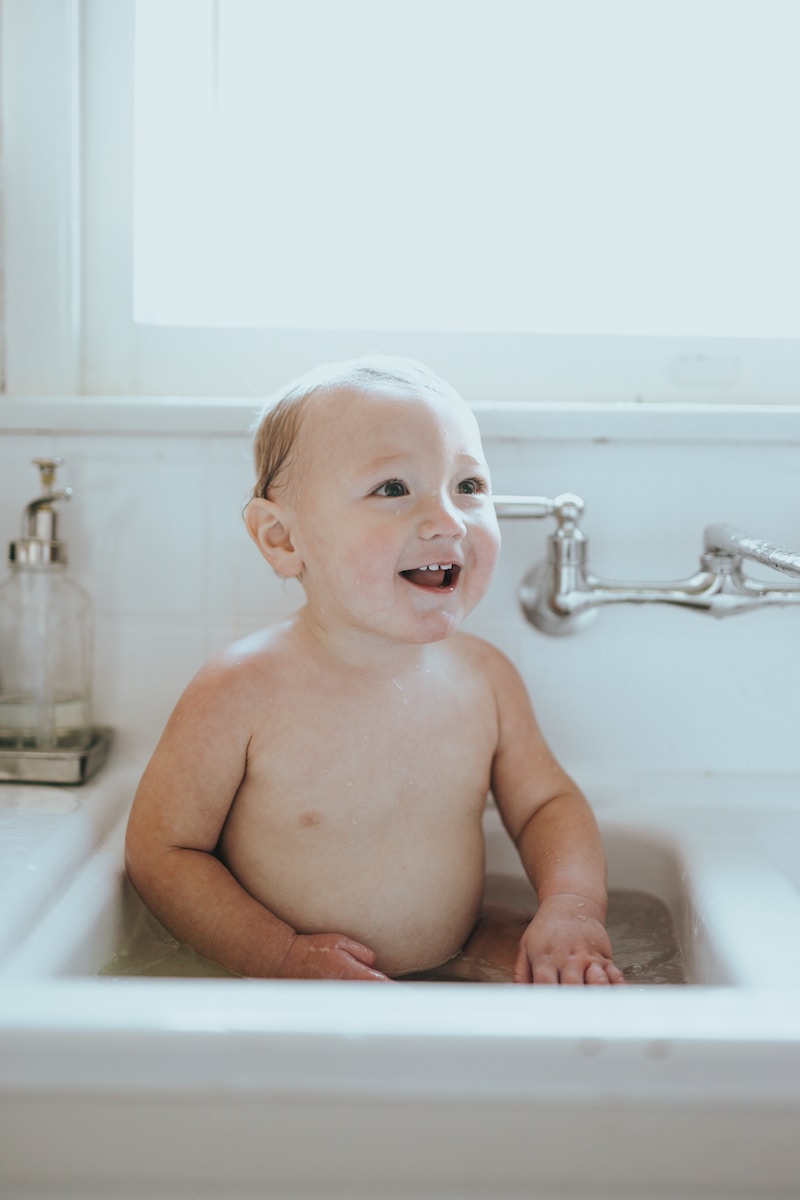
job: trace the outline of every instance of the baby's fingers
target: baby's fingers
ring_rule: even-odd
[[[374,964],[376,957],[375,952],[370,948],[345,935],[334,935],[332,940],[334,948],[344,951],[363,964],[370,966]]]
[[[373,967],[376,957],[375,952],[368,947],[344,935],[337,939],[336,949],[345,958],[352,961],[353,978],[392,982],[387,976]]]
[[[519,950],[515,964],[513,978],[513,983],[547,985],[557,985],[559,981],[559,971],[554,962],[548,956],[538,955],[532,963],[524,944]]]
[[[587,985],[599,985],[624,984],[625,980],[622,973],[612,961],[603,963],[595,961],[588,966],[585,973],[585,981]]]
[[[592,962],[586,969],[584,978],[587,985],[610,985],[610,980],[605,968],[599,962]]]
[[[615,985],[624,985],[626,982],[622,971],[612,962],[605,964],[605,968],[610,984]]]
[[[533,964],[524,948],[521,948],[515,963],[513,979],[514,983],[545,985],[580,986],[586,985],[599,986],[622,984],[626,982],[620,970],[609,960],[599,961],[595,959],[587,964],[576,957],[568,957],[563,963],[549,955],[537,955]]]
[[[515,962],[513,976],[513,982],[516,983],[528,984],[533,983],[533,970],[526,950],[524,944],[520,944]]]
[[[295,935],[278,975],[283,978],[328,979],[378,981],[389,981],[387,976],[373,967],[376,955],[370,948],[344,935],[334,934]]]

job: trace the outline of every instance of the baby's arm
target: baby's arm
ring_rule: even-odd
[[[492,777],[492,791],[504,822],[517,847],[526,870],[539,896],[539,909],[521,939],[514,978],[521,983],[614,984],[623,982],[622,974],[613,962],[611,948],[604,924],[607,904],[605,856],[594,816],[579,789],[555,760],[541,733],[520,675],[499,653],[492,660],[498,708],[499,736]]]
[[[198,953],[242,976],[261,977],[383,980],[387,977],[373,968],[375,954],[371,949],[339,933],[301,935],[248,894],[215,854],[218,838],[246,768],[248,733],[246,694],[240,694],[226,667],[218,664],[205,668],[188,687],[172,715],[139,786],[130,815],[126,840],[126,866],[133,886],[151,911],[178,939],[191,945]]]

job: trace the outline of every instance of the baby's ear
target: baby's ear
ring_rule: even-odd
[[[278,575],[289,578],[299,575],[303,567],[302,559],[294,547],[288,526],[287,514],[278,503],[262,498],[253,498],[247,505],[244,516],[247,530],[262,554]]]

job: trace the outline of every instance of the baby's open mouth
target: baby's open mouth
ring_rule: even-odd
[[[408,581],[420,587],[437,590],[451,590],[455,587],[461,567],[455,564],[449,563],[445,564],[432,564],[400,572]]]

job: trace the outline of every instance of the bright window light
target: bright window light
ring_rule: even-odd
[[[409,0],[399,4],[361,0],[138,0],[136,7],[134,317],[139,324],[282,329],[372,329],[737,337],[800,336],[800,176],[795,149],[800,96],[800,5],[791,0]]]

